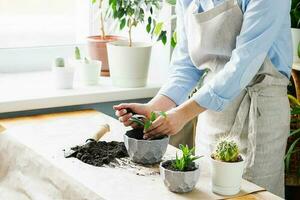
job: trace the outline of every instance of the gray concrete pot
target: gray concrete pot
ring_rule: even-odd
[[[169,161],[165,161],[160,164],[160,172],[161,178],[162,178],[165,185],[170,191],[178,193],[184,193],[192,191],[199,179],[200,175],[200,170],[199,165],[196,164],[197,169],[193,171],[182,172],[178,171],[174,171],[167,169],[162,165],[167,162],[171,162]]]
[[[167,147],[169,143],[169,137],[165,137],[161,139],[151,140],[142,140],[144,139],[140,138],[137,139],[130,136],[131,131],[128,131],[124,136],[124,142],[129,155],[132,161],[137,163],[144,164],[152,164],[159,163],[161,160],[167,149]]]

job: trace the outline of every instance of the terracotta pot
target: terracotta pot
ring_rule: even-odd
[[[121,40],[125,40],[124,39],[123,37],[109,35],[104,38],[101,37],[103,36],[91,36],[87,38],[88,44],[88,49],[90,58],[94,60],[99,60],[102,62],[101,75],[102,76],[110,76],[109,66],[108,62],[107,49],[106,45],[109,41],[110,42]]]

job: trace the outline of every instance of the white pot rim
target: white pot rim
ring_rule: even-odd
[[[300,28],[290,28],[295,31],[300,31]]]
[[[234,162],[226,162],[218,160],[213,159],[210,155],[210,160],[213,162],[225,165],[237,165],[245,162],[245,160],[243,156],[242,157],[242,161]]]
[[[128,49],[137,48],[149,48],[153,46],[153,43],[149,42],[133,42],[132,45],[134,46],[130,47],[129,46],[129,42],[126,40],[118,40],[120,41],[115,41],[107,43],[107,45],[126,49],[130,48]]]
[[[166,168],[162,166],[165,162],[171,161],[173,160],[167,160],[160,163],[160,168],[164,170],[165,171],[166,171],[170,172],[174,174],[179,174],[177,175],[182,174],[192,174],[199,170],[200,170],[199,164],[195,162],[196,169],[192,171],[175,171],[167,169]]]

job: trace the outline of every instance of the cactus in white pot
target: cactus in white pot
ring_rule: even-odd
[[[244,166],[244,160],[239,152],[239,148],[237,144],[233,139],[227,138],[223,138],[217,143],[215,151],[211,154],[212,172],[212,188],[213,192],[223,195],[235,195],[240,191],[243,172]]]
[[[89,85],[97,85],[98,83],[99,78],[101,69],[101,61],[95,60],[91,60],[85,57],[83,60],[81,56],[80,49],[77,47],[75,47],[74,56],[75,60],[71,61],[73,66],[74,64],[76,68],[77,79],[78,78],[80,85],[88,86]]]
[[[57,89],[69,89],[73,88],[74,73],[74,69],[71,67],[66,66],[65,61],[63,58],[56,58],[54,62],[53,63],[52,69],[53,77],[54,84]]]

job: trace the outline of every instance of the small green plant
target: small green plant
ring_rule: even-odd
[[[213,158],[224,162],[238,162],[240,159],[240,154],[238,146],[235,141],[227,138],[222,138],[218,143],[215,151],[212,155]]]
[[[146,31],[151,34],[155,31],[156,23],[155,14],[157,10],[161,9],[161,0],[109,0],[109,4],[112,11],[113,17],[119,21],[119,26],[122,31],[127,25],[128,29],[129,41],[129,46],[132,47],[132,29],[147,20]],[[167,40],[166,31],[161,31],[159,37],[158,35],[158,40],[161,40],[165,44]]]
[[[285,164],[286,168],[285,168],[287,172],[290,172],[291,166],[291,159],[294,155],[296,158],[299,154],[300,148],[299,150],[300,136],[300,128],[295,129],[291,129],[289,136],[289,140],[291,140],[291,142],[288,147],[285,157]],[[298,99],[291,95],[288,95],[289,101],[290,101],[291,117],[291,125],[296,125],[295,127],[297,127],[297,123],[298,124],[300,121],[298,117],[294,118],[292,117],[295,116],[300,115],[300,103],[298,100]],[[300,176],[300,169],[295,169],[298,171],[296,175]]]
[[[180,143],[179,147],[182,153],[182,157],[180,159],[177,154],[176,152],[176,158],[172,163],[172,167],[179,171],[185,171],[191,166],[194,161],[201,158],[193,155],[195,150],[195,148],[193,148],[189,149],[188,145],[185,146],[181,144]]]
[[[299,29],[300,27],[300,0],[292,0],[290,15],[291,17],[291,26],[292,28],[296,28]]]
[[[74,55],[76,60],[81,60],[81,56],[80,49],[77,47],[75,47],[75,50]]]
[[[145,131],[149,129],[154,121],[159,117],[157,116],[162,116],[166,118],[167,116],[167,114],[166,113],[161,111],[157,115],[155,112],[151,112],[150,117],[149,119],[145,118],[135,117],[136,116],[131,117],[131,119],[130,120],[134,122],[143,127]]]
[[[63,58],[56,58],[55,62],[55,66],[58,67],[65,67],[65,62]]]

